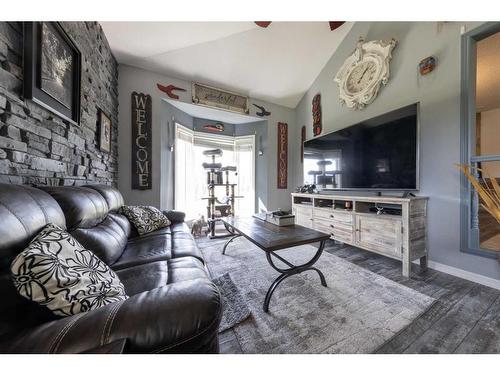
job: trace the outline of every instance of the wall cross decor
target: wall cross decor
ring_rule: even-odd
[[[313,128],[313,134],[316,136],[322,133],[322,119],[321,98],[321,94],[319,93],[314,96],[312,103]]]

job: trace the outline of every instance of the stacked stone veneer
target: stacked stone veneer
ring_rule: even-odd
[[[0,22],[0,182],[40,185],[78,185],[95,182],[109,184],[115,184],[117,180],[118,160],[117,134],[118,130],[118,65],[112,54],[101,27],[97,22],[63,22],[62,26],[75,42],[81,53],[81,106],[80,125],[75,125],[68,122],[30,100],[25,100],[22,93],[23,79],[22,65],[23,59],[23,28],[21,22]],[[99,108],[110,116],[112,123],[112,145],[110,154],[99,151],[97,121]]]

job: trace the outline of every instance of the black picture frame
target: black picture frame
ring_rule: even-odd
[[[73,41],[58,22],[24,22],[24,50],[23,63],[24,83],[23,87],[25,99],[30,99],[69,122],[78,126],[80,119],[81,53]],[[57,52],[64,52],[65,64],[63,68],[58,64],[54,64],[51,59],[57,59],[57,53],[50,53],[44,49],[48,42],[48,34],[57,42]],[[50,69],[59,73],[57,81],[58,85],[52,84],[55,80],[42,80],[42,69],[44,73]]]
[[[112,152],[111,151],[111,142],[112,122],[110,117],[103,111],[100,108],[98,111],[98,126],[99,132],[98,130],[99,150],[108,153]]]

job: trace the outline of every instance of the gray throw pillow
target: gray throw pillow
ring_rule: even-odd
[[[74,238],[67,232],[54,224],[47,224],[31,242],[14,260],[11,264],[12,278],[17,291],[24,297],[47,307],[56,315],[68,316],[96,309],[102,306],[127,299],[124,287],[116,274],[92,252],[86,249]]]
[[[129,221],[133,224],[137,231],[139,235],[141,235],[169,226],[171,223],[167,217],[159,210],[152,206],[122,206],[121,213],[127,217]]]

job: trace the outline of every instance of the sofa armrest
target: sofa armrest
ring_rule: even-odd
[[[169,220],[173,223],[180,223],[184,222],[185,218],[185,213],[180,211],[170,210],[163,211],[163,212],[165,216],[166,215]]]
[[[50,322],[18,333],[13,337],[2,337],[0,344],[0,352],[7,353],[79,353],[120,340],[126,339],[125,352],[142,353],[159,353],[163,352],[188,353],[203,351],[207,348],[219,348],[210,344],[217,338],[221,314],[220,295],[215,285],[209,279],[197,279],[172,284],[135,295],[126,300],[104,306],[95,310]]]

